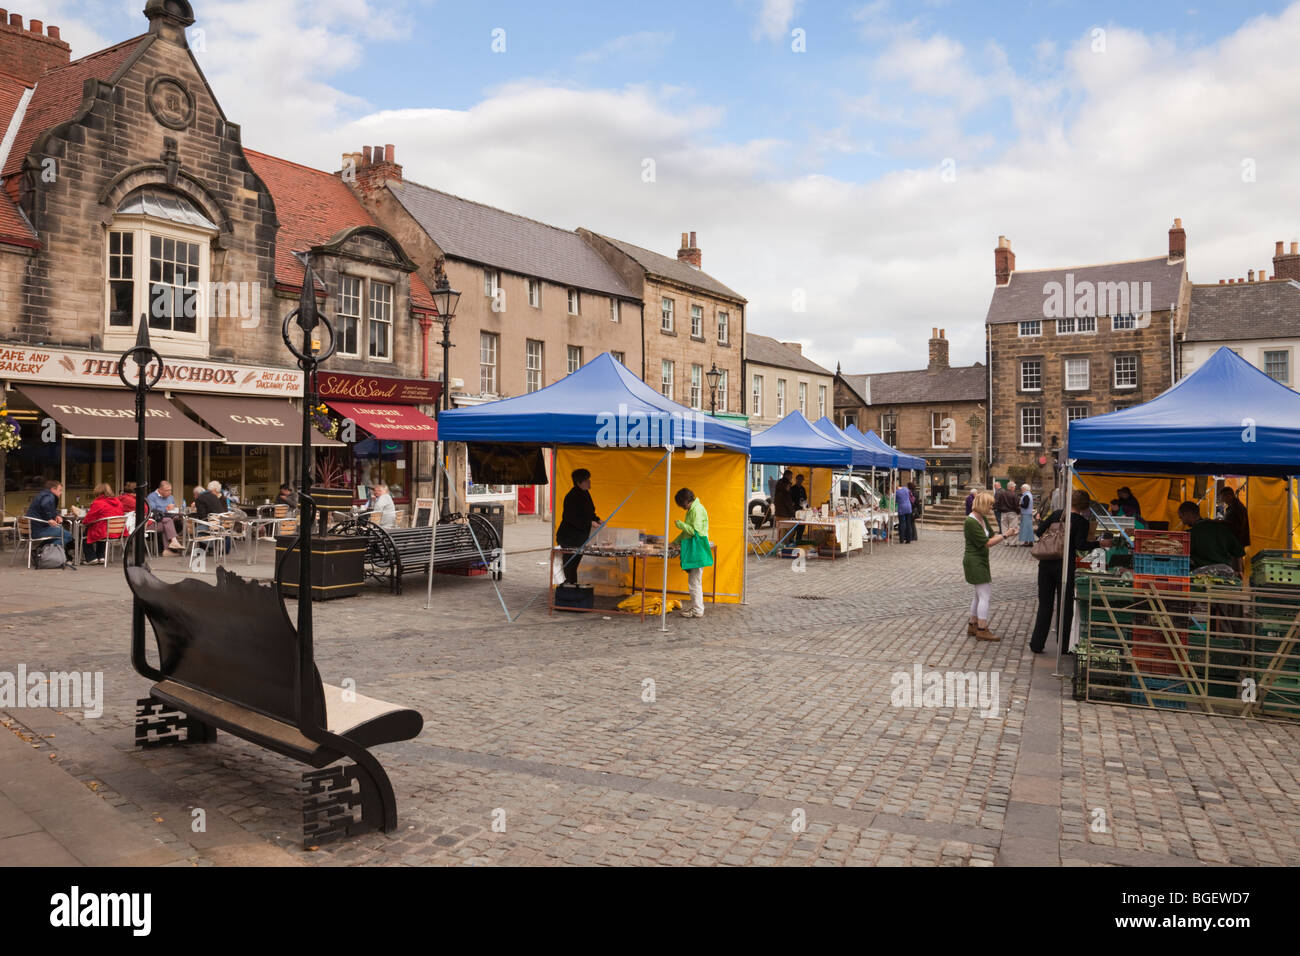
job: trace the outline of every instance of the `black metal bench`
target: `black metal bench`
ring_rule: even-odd
[[[501,580],[503,553],[500,539],[494,525],[482,514],[452,515],[452,520],[437,525],[408,528],[382,527],[364,518],[347,520],[330,528],[330,534],[357,535],[367,537],[366,571],[368,576],[385,582],[394,593],[401,593],[402,575],[428,569],[432,540],[436,529],[435,569],[481,567],[486,566],[496,580]]]
[[[169,744],[214,742],[219,729],[315,768],[302,775],[304,847],[371,829],[393,832],[397,822],[395,797],[388,777],[368,747],[415,738],[424,726],[421,713],[321,682],[309,641],[300,640],[279,594],[281,560],[274,585],[244,579],[224,568],[218,568],[216,586],[192,578],[169,584],[158,579],[146,564],[134,565],[134,535],[126,546],[125,576],[136,601],[132,637],[132,662],[137,672],[156,683],[137,704],[135,743],[145,749]],[[153,627],[159,659],[158,668],[150,665],[145,654],[145,617]],[[345,758],[354,763],[321,770]]]

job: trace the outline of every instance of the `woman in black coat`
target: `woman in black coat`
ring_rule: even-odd
[[[1075,568],[1074,559],[1075,553],[1096,547],[1096,542],[1088,541],[1091,498],[1087,491],[1075,490],[1071,497],[1071,510],[1070,539],[1063,558],[1040,560],[1038,570],[1038,612],[1029,647],[1033,653],[1043,653],[1055,609],[1059,602],[1062,572],[1062,560],[1069,560],[1066,588],[1067,597],[1063,619],[1058,625],[1058,640],[1067,648],[1074,609]],[[1041,521],[1035,530],[1040,539],[1050,526],[1064,518],[1063,511],[1058,508]]]

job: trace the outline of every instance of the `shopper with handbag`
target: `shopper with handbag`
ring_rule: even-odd
[[[1065,542],[1064,511],[1057,510],[1048,515],[1037,527],[1038,540],[1032,546],[1031,555],[1039,560],[1038,575],[1038,609],[1029,649],[1036,654],[1043,653],[1055,610],[1059,602],[1063,561],[1068,561],[1065,612],[1062,620],[1058,622],[1058,638],[1067,649],[1073,615],[1075,578],[1074,555],[1080,551],[1090,550],[1098,545],[1088,540],[1091,500],[1087,491],[1075,490],[1071,497],[1070,542]]]
[[[963,568],[966,581],[974,587],[967,633],[982,641],[1000,641],[999,637],[988,629],[989,608],[991,599],[991,574],[989,556],[989,549],[1007,540],[1005,535],[994,532],[989,520],[994,508],[994,495],[986,491],[976,495],[971,514],[965,519],[964,529],[965,545]]]

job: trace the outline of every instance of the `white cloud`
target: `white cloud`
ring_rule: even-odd
[[[641,59],[660,57],[674,39],[674,34],[670,32],[652,31],[643,31],[636,33],[619,36],[592,50],[582,53],[578,57],[579,62],[590,63],[598,62],[611,58],[630,58]]]
[[[471,109],[441,109],[435,88],[423,109],[362,112],[329,71],[357,64],[367,37],[401,24],[363,27],[371,12],[340,0],[324,8],[250,2],[206,13],[208,51],[202,61],[223,106],[249,146],[322,168],[334,168],[340,153],[368,144],[394,142],[408,178],[565,227],[587,226],[672,255],[681,231],[697,230],[706,270],[749,298],[748,325],[755,332],[806,342],[805,355],[830,368],[866,372],[923,366],[930,327],[946,328],[955,362],[983,360],[983,320],[993,286],[993,248],[1000,233],[1010,237],[1023,270],[1161,255],[1174,216],[1188,228],[1189,270],[1198,282],[1270,267],[1274,239],[1300,239],[1300,179],[1294,173],[1300,130],[1286,119],[1300,111],[1300,73],[1292,66],[1300,32],[1300,5],[1247,23],[1208,47],[1107,25],[1107,53],[1093,54],[1088,33],[1062,38],[1056,62],[1035,62],[1031,78],[1012,71],[996,46],[977,50],[884,19],[883,6],[866,13],[881,44],[907,44],[940,72],[931,78],[894,56],[889,90],[872,89],[865,71],[826,130],[780,127],[777,135],[730,143],[722,135],[723,112],[690,90],[645,86],[595,90],[524,81],[489,90]],[[881,152],[907,157],[905,168],[855,177],[853,163],[877,163]],[[809,151],[835,157],[837,176],[808,172]],[[939,165],[946,155],[956,158],[956,181],[945,182]],[[644,158],[656,160],[657,182],[640,181]],[[1257,182],[1242,182],[1242,159],[1256,162]],[[792,293],[804,289],[808,311],[793,312]]]
[[[760,0],[757,15],[756,31],[760,36],[776,41],[788,38],[792,22],[802,4],[802,0]]]

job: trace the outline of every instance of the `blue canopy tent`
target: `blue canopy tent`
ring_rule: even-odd
[[[925,459],[903,453],[884,442],[874,430],[869,430],[865,433],[861,432],[855,425],[849,425],[844,429],[844,433],[863,442],[867,446],[891,455],[893,459],[892,467],[907,469],[915,471],[924,471],[928,465]]]
[[[1143,405],[1071,422],[1068,429],[1065,488],[1073,489],[1075,474],[1189,476],[1249,476],[1287,479],[1286,542],[1293,542],[1292,480],[1300,471],[1300,395],[1276,381],[1225,347],[1221,347],[1198,369]],[[1065,536],[1069,537],[1070,509],[1065,508]],[[1062,569],[1062,602],[1066,601],[1065,578],[1067,566]],[[1058,663],[1068,637],[1059,641]]]
[[[827,416],[823,416],[813,423],[813,427],[832,440],[844,442],[856,450],[854,462],[855,466],[866,468],[889,467],[886,457],[877,450],[871,448],[848,435],[837,427]]]
[[[748,429],[675,403],[641,381],[608,353],[603,353],[563,379],[534,393],[440,413],[439,440],[473,443],[507,443],[553,446],[557,472],[561,458],[591,457],[594,449],[605,449],[622,457],[601,459],[609,475],[617,472],[624,483],[633,479],[630,462],[638,463],[647,450],[664,450],[667,463],[663,511],[665,547],[661,612],[666,630],[668,568],[667,545],[676,532],[670,519],[674,457],[703,501],[711,488],[736,485],[736,508],[720,509],[711,523],[711,532],[730,536],[732,523],[741,537],[739,568],[731,567],[732,556],[719,547],[717,572],[738,576],[738,594],[717,595],[743,598],[744,574],[745,477],[752,435]],[[645,503],[638,498],[622,513],[644,520],[648,517]],[[706,448],[714,450],[708,466],[701,460]],[[618,507],[623,508],[632,498],[631,493]]]

